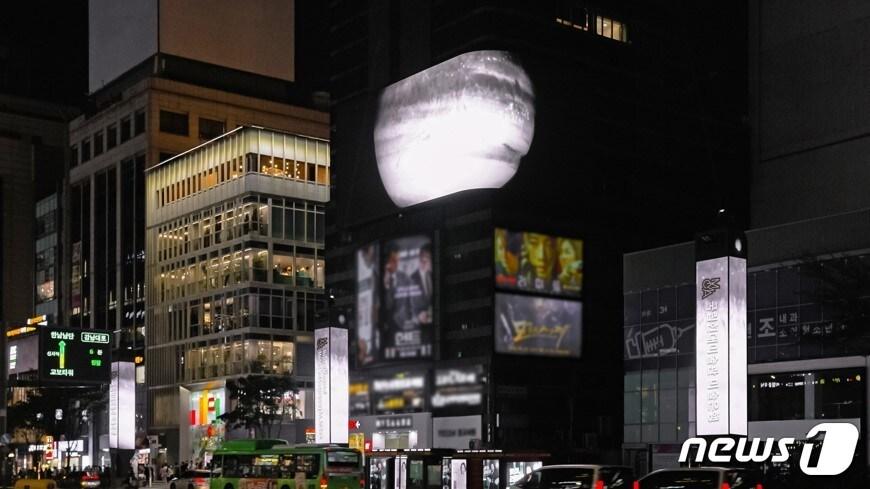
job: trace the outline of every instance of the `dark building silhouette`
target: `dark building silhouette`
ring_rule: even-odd
[[[335,1],[330,6],[333,196],[327,215],[327,286],[334,298],[331,320],[349,325],[353,336],[394,335],[388,318],[376,316],[360,329],[358,303],[374,301],[379,311],[391,310],[383,292],[369,295],[367,281],[389,288],[390,261],[396,248],[410,261],[418,251],[402,252],[402,237],[421,237],[431,246],[434,284],[430,323],[422,322],[422,336],[432,347],[416,349],[417,358],[403,359],[381,338],[369,363],[367,349],[357,342],[351,394],[352,415],[374,419],[373,427],[362,429],[375,445],[409,446],[446,446],[479,438],[487,445],[504,449],[541,448],[587,460],[618,459],[622,436],[620,332],[622,253],[691,237],[719,207],[727,207],[743,222],[747,216],[746,47],[745,6],[728,2],[702,6],[684,2],[585,2]],[[500,189],[469,190],[398,209],[384,189],[375,155],[373,135],[382,89],[415,73],[465,53],[481,50],[508,50],[529,76],[534,92],[534,138],[515,175]],[[496,281],[496,228],[583,239],[582,292],[567,299],[582,303],[582,337],[579,359],[496,353],[505,294],[532,300],[566,294],[512,292]],[[444,438],[438,431],[454,422],[475,433],[460,440]],[[460,387],[442,379],[446,368],[471,381],[476,371],[478,387]],[[442,396],[474,392],[445,406]],[[380,259],[380,266],[358,267],[358,260]],[[465,425],[467,415],[480,418]]]

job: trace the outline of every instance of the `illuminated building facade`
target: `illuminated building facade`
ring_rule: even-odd
[[[216,418],[228,408],[225,380],[256,373],[295,377],[302,388],[311,387],[312,335],[325,307],[325,205],[329,199],[329,143],[323,139],[245,125],[224,135],[154,166],[146,172],[146,265],[147,377],[151,430],[177,434],[177,445],[168,444],[181,460],[202,460],[204,449],[213,449],[226,434]],[[307,355],[309,367],[299,358]]]

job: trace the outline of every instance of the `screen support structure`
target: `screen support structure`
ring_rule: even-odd
[[[730,227],[725,226],[697,234],[695,242],[696,264],[696,385],[695,393],[696,435],[700,437],[746,437],[748,432],[747,403],[747,299],[746,294],[747,274],[745,234]]]

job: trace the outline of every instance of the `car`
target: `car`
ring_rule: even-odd
[[[690,468],[660,469],[650,473],[640,479],[635,489],[762,489],[760,474],[750,469],[721,467],[694,467]]]
[[[542,467],[531,472],[511,486],[511,489],[632,489],[636,479],[633,471],[630,467],[611,465],[572,464],[570,465],[554,465]]]
[[[171,478],[169,484],[170,489],[209,489],[210,481],[210,472],[207,470],[189,470],[184,474]]]

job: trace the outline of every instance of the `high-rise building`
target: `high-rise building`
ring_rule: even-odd
[[[193,4],[170,2],[112,2],[92,0],[88,3],[89,99],[87,112],[69,124],[70,169],[64,198],[62,314],[68,326],[114,331],[114,361],[138,362],[136,392],[136,443],[142,446],[148,427],[165,418],[163,412],[147,412],[145,378],[159,378],[173,364],[149,364],[146,349],[146,298],[149,292],[146,282],[146,170],[243,125],[253,125],[323,139],[328,137],[328,115],[315,109],[325,101],[323,95],[311,93],[315,82],[296,70],[295,53],[310,42],[313,31],[301,27],[296,35],[296,4],[277,0],[256,0],[241,6],[236,2],[220,1],[203,10]],[[108,417],[93,420],[97,427],[95,453],[116,448]],[[177,424],[171,423],[172,434],[163,432],[163,422],[154,434],[177,455]],[[112,451],[111,463],[117,466],[130,458]],[[311,64],[310,53],[300,58]]]
[[[301,389],[312,387],[313,331],[325,306],[324,207],[329,198],[329,146],[326,140],[245,125],[146,171],[146,260],[148,375],[152,431],[165,433],[172,460],[203,460],[206,450],[216,449],[227,434],[222,423],[214,421],[230,407],[225,381],[250,374],[293,376]],[[295,431],[282,435],[293,439]]]
[[[758,2],[748,8],[748,50],[751,187],[750,224],[746,232],[747,284],[748,433],[750,437],[790,437],[802,444],[810,429],[821,421],[854,424],[865,434],[870,412],[866,388],[870,362],[870,338],[867,333],[870,286],[870,201],[864,183],[868,180],[866,113],[860,109],[866,97],[860,87],[870,82],[859,41],[870,35],[866,6],[815,2],[806,4]],[[699,285],[696,281],[694,243],[674,241],[671,245],[624,255],[624,446],[627,461],[642,470],[679,466],[674,452],[685,439],[695,434],[696,306]],[[863,484],[870,464],[870,446],[863,434],[850,468],[830,484],[855,488]],[[807,483],[794,458],[778,475],[786,486]]]
[[[350,408],[375,447],[467,447],[475,438],[496,449],[541,449],[593,459],[620,460],[622,415],[619,348],[621,252],[690,236],[707,215],[724,206],[745,217],[745,49],[745,17],[733,4],[698,7],[666,3],[559,1],[536,2],[384,1],[332,3],[332,102],[334,190],[329,216],[327,288],[336,296],[332,320],[348,325],[355,339]]]

